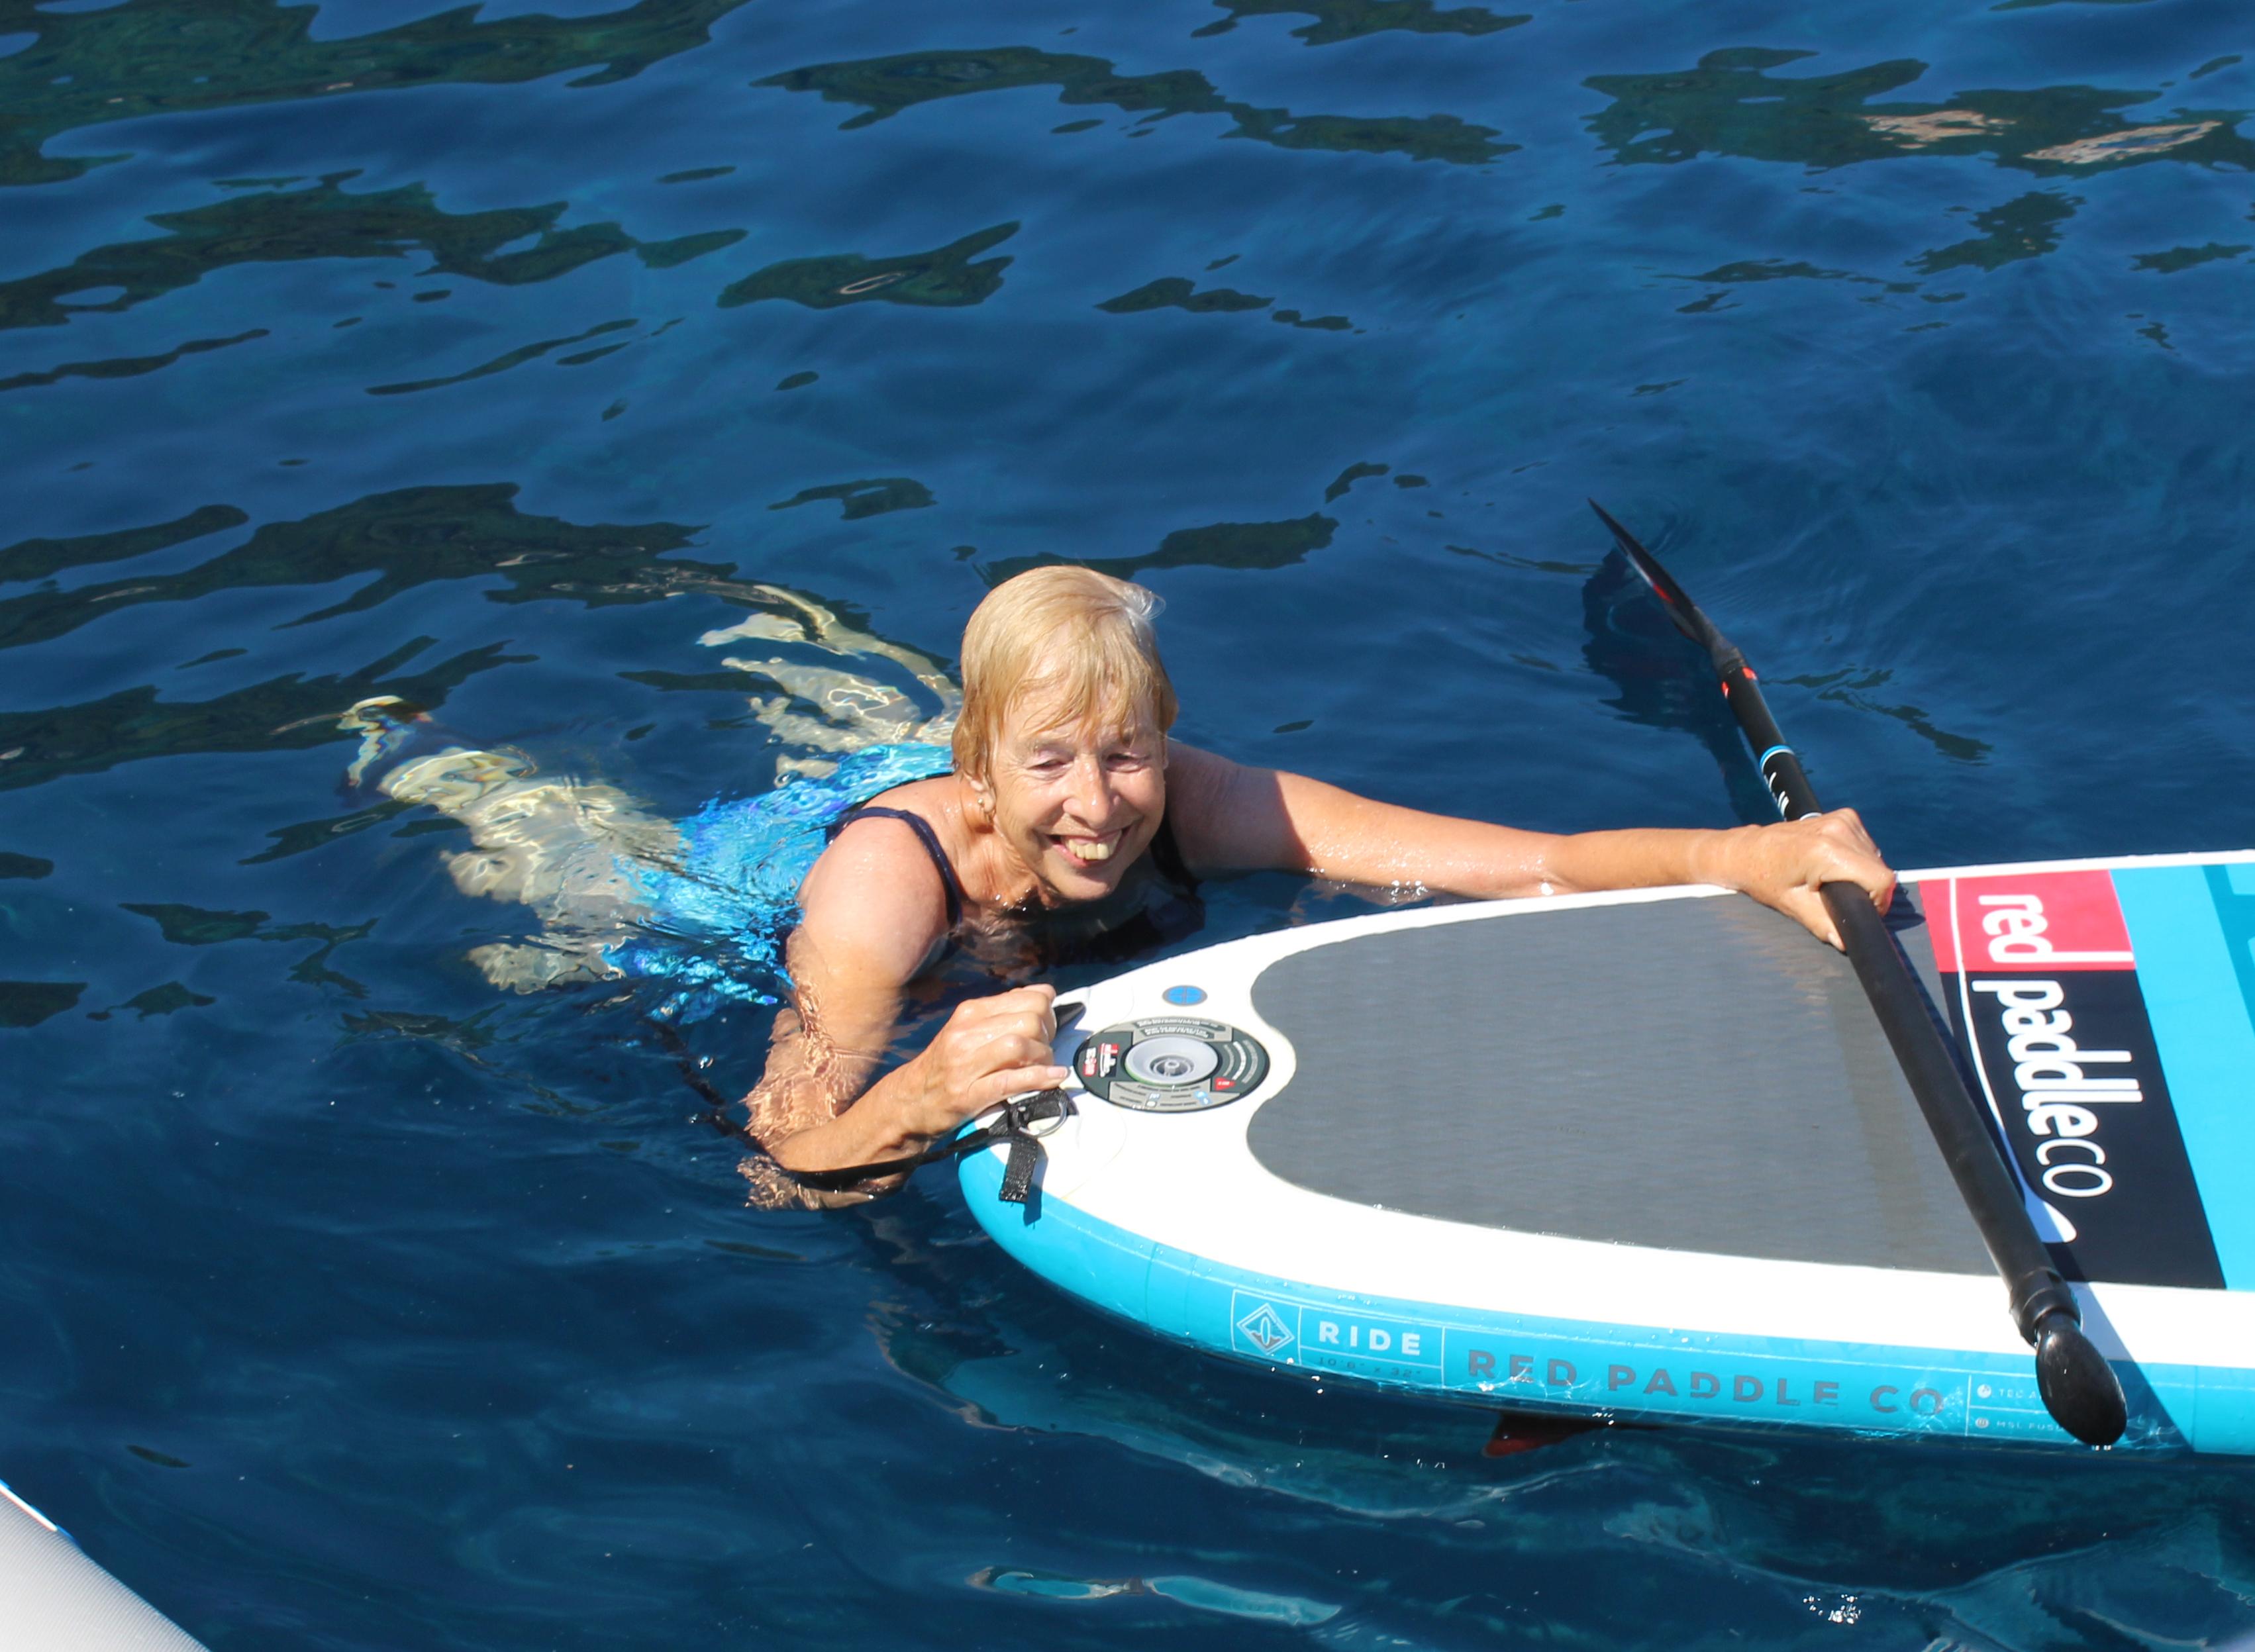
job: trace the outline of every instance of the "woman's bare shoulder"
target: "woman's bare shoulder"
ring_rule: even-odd
[[[827,845],[803,881],[799,892],[801,940],[854,958],[861,968],[903,984],[919,971],[948,932],[948,891],[916,830],[904,822],[880,817],[854,822]]]
[[[953,774],[943,774],[903,783],[868,799],[856,808],[877,807],[900,808],[921,815],[937,826],[953,815],[958,806],[958,785]]]
[[[1240,870],[1250,864],[1267,864],[1266,858],[1247,859],[1247,832],[1248,813],[1259,814],[1265,784],[1274,780],[1268,771],[1246,766],[1203,749],[1170,741],[1168,754],[1168,814],[1179,847],[1192,867],[1202,871]]]
[[[1226,790],[1246,770],[1243,766],[1214,752],[1170,739],[1167,748],[1167,779],[1170,802],[1179,793],[1202,804],[1215,793]]]

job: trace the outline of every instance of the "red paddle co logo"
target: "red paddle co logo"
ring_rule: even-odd
[[[1992,1104],[2022,1128],[2012,1130],[2033,1179],[2052,1197],[2077,1200],[2100,1198],[2117,1185],[2105,1140],[2112,1110],[2145,1103],[2139,1052],[2091,1039],[2093,1012],[2077,1004],[2079,979],[2091,972],[2132,972],[2135,956],[2107,872],[2090,872],[1961,878],[1946,884],[1947,920],[1936,927],[1938,963],[1960,977],[1961,1007],[1975,1037],[1968,1041]]]
[[[2051,1224],[2055,1259],[2073,1278],[2222,1290],[2224,1281],[2169,1091],[2113,876],[2105,870],[1997,874],[1929,881],[1920,891],[1956,1029],[2024,1185]]]

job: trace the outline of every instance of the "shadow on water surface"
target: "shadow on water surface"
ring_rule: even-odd
[[[294,522],[263,524],[243,542],[186,570],[35,591],[0,601],[0,648],[49,642],[100,619],[147,602],[188,603],[220,592],[262,587],[320,584],[375,575],[350,596],[285,622],[283,629],[370,610],[425,583],[499,577],[486,599],[503,603],[566,599],[591,609],[658,601],[685,591],[733,591],[729,565],[662,558],[689,545],[697,529],[675,523],[580,524],[519,512],[515,484],[490,484],[397,489]],[[155,756],[299,749],[348,738],[334,720],[354,701],[383,691],[430,707],[473,674],[536,657],[491,645],[469,650],[415,674],[397,675],[432,642],[422,637],[354,671],[309,677],[295,671],[204,701],[161,700],[154,685],[130,688],[82,704],[0,714],[0,791]],[[244,512],[212,504],[167,522],[76,538],[29,540],[0,550],[0,576],[25,582],[147,555],[245,525]],[[321,840],[389,816],[362,811],[358,818],[287,828],[269,857],[290,853],[293,833]]]
[[[214,271],[238,265],[324,259],[397,259],[418,250],[432,259],[418,276],[451,275],[505,287],[556,279],[595,261],[629,251],[653,268],[671,268],[744,238],[742,230],[717,231],[656,242],[638,242],[613,221],[556,228],[567,203],[449,214],[420,184],[355,193],[343,187],[356,173],[345,172],[302,188],[263,188],[188,210],[151,214],[146,220],[165,234],[95,248],[63,267],[0,284],[0,329],[66,325],[75,314],[119,312],[196,284]],[[504,251],[530,237],[534,244]]]
[[[2037,190],[1972,216],[1971,223],[1981,234],[1921,254],[1907,263],[1920,274],[1932,276],[1963,268],[1992,273],[2010,263],[2051,254],[2062,244],[2060,230],[2083,202],[2082,197]],[[1766,259],[1733,262],[1683,279],[1726,288],[1788,279],[1837,281],[1902,295],[1920,290],[1917,282],[1889,281],[1849,270],[1823,268],[1802,261]],[[2186,260],[2181,268],[2217,256],[2233,256],[2248,248],[2220,248]],[[1689,313],[1712,307],[1722,295],[1718,294],[1683,308]],[[1963,294],[1928,294],[1934,302],[1952,301]],[[2150,256],[2167,262],[2172,255]]]
[[[1713,668],[1704,650],[1679,634],[1619,551],[1612,550],[1584,584],[1582,595],[1586,638],[1582,653],[1589,669],[1612,683],[1619,692],[1605,703],[1633,724],[1689,733],[1707,750],[1725,780],[1735,814],[1748,823],[1774,821],[1777,810],[1750,760],[1742,732],[1717,688]],[[1816,698],[1889,718],[1917,735],[1945,758],[1969,763],[1985,762],[1992,748],[1984,741],[1942,729],[1920,707],[1872,697],[1892,677],[1890,670],[1843,670],[1767,680],[1811,691]],[[1790,734],[1792,711],[1788,706],[1781,712]]]
[[[1940,103],[1872,101],[1926,75],[1927,64],[1903,59],[1834,74],[1779,76],[1769,72],[1816,54],[1809,51],[1738,47],[1709,52],[1689,71],[1590,77],[1584,84],[1614,99],[1611,107],[1584,118],[1617,164],[1678,164],[1711,154],[1823,169],[1910,157],[1990,157],[1996,164],[2051,178],[2090,178],[2108,169],[2160,160],[2241,172],[2255,170],[2255,145],[2236,130],[2244,110],[2177,108],[2159,120],[2133,122],[2116,112],[2159,98],[2157,91],[2115,91],[2082,86],[1967,91]],[[1926,251],[1907,262],[1921,276],[1966,268],[1987,271],[2054,252],[2082,197],[2041,189],[1978,213],[1972,220],[1981,235]],[[1919,284],[1774,258],[1734,261],[1687,279],[1723,287],[1786,278],[1837,280],[1908,294]],[[2178,248],[2140,257],[2138,267],[2169,270],[2248,250],[2212,242],[2210,249]],[[1719,291],[1681,308],[1689,314],[1713,311],[1721,302]]]
[[[1892,718],[1933,746],[1943,757],[1964,763],[1985,763],[1992,749],[1988,742],[1938,727],[1923,709],[1909,704],[1888,704],[1872,697],[1872,691],[1885,686],[1893,677],[1892,670],[1880,668],[1866,670],[1840,669],[1819,675],[1781,677],[1774,680],[1812,690],[1816,698]]]
[[[364,575],[376,576],[348,598],[284,623],[302,626],[371,609],[407,590],[429,582],[497,576],[505,583],[483,593],[500,603],[569,599],[594,607],[657,601],[699,582],[726,577],[727,565],[657,559],[690,544],[697,528],[671,522],[579,524],[518,512],[514,483],[411,487],[371,496],[299,521],[263,525],[244,542],[186,571],[39,592],[0,600],[0,649],[48,641],[111,612],[147,602],[187,602],[218,592],[270,586],[318,585]],[[43,578],[73,566],[108,563],[241,525],[242,513],[214,505],[167,524],[66,541],[34,540],[0,550],[0,573],[14,578]]]
[[[955,52],[928,52],[810,66],[769,77],[756,84],[818,93],[826,101],[861,105],[864,112],[843,122],[844,130],[865,127],[926,102],[977,94],[1055,86],[1064,105],[1111,105],[1149,122],[1182,115],[1228,115],[1235,123],[1229,135],[1291,149],[1405,155],[1413,159],[1479,165],[1514,151],[1518,145],[1495,143],[1495,130],[1446,115],[1416,117],[1296,116],[1284,108],[1261,108],[1227,99],[1198,71],[1179,70],[1142,75],[1120,75],[1106,60],[1020,46]]]
[[[1158,278],[1130,291],[1098,304],[1097,308],[1112,314],[1136,313],[1163,308],[1177,308],[1196,314],[1234,312],[1266,309],[1273,301],[1272,298],[1252,295],[1225,287],[1197,291],[1192,280],[1178,277]]]
[[[113,380],[142,376],[190,357],[270,337],[270,329],[254,328],[227,337],[192,340],[157,354],[61,363],[53,368],[25,372],[0,380],[0,392],[47,386],[72,379]]]
[[[521,346],[463,370],[435,377],[365,387],[368,396],[405,395],[441,388],[488,377],[547,356],[561,348],[630,330],[640,324],[632,317],[601,322],[580,332]],[[584,366],[625,347],[636,340],[623,340],[557,358],[558,366]]]
[[[1149,571],[1190,567],[1208,567],[1251,570],[1279,569],[1301,563],[1310,552],[1328,548],[1339,522],[1319,513],[1282,522],[1218,523],[1172,531],[1151,551],[1117,557],[1079,558],[1045,554],[1000,560],[980,567],[981,577],[993,586],[1031,568],[1068,562],[1120,578],[1132,578]]]
[[[1444,10],[1431,0],[1213,0],[1228,16],[1192,32],[1198,38],[1228,33],[1245,19],[1260,17],[1312,17],[1316,21],[1291,31],[1291,36],[1312,46],[1335,44],[1380,32],[1395,31],[1428,34],[1449,33],[1475,38],[1531,23],[1531,14],[1498,15],[1477,5]]]
[[[207,504],[168,522],[86,536],[28,539],[0,550],[0,584],[39,582],[69,569],[131,559],[249,522],[249,514],[233,507]]]
[[[315,921],[274,925],[266,912],[209,911],[175,903],[121,903],[122,909],[157,922],[163,939],[170,944],[196,947],[221,944],[244,939],[287,943],[312,941],[318,944],[291,964],[287,978],[305,984],[336,986],[355,999],[367,997],[365,985],[326,966],[339,947],[366,937],[375,928],[376,920],[342,927]]]
[[[66,775],[100,773],[130,761],[197,753],[247,753],[309,748],[342,739],[334,720],[344,707],[369,696],[389,693],[428,707],[441,704],[451,690],[478,672],[528,662],[534,656],[505,654],[499,644],[469,649],[418,674],[400,675],[402,667],[434,643],[425,636],[355,671],[312,676],[292,672],[204,701],[160,700],[153,685],[123,690],[91,702],[0,715],[0,792],[40,785]]]
[[[931,508],[936,501],[930,489],[910,478],[884,478],[859,480],[807,487],[789,499],[770,504],[769,510],[789,509],[813,502],[834,500],[839,504],[841,520],[853,521],[897,511]]]
[[[848,254],[790,260],[770,265],[727,287],[719,297],[720,307],[734,307],[772,298],[788,299],[813,309],[830,309],[869,299],[910,305],[949,307],[974,305],[993,296],[1002,286],[1002,271],[1012,261],[1008,256],[982,260],[977,256],[1013,236],[1020,227],[1013,221],[978,231],[932,251],[873,258]]]
[[[0,1028],[28,1028],[74,1007],[86,989],[87,983],[0,981]]]
[[[1991,272],[2015,261],[2042,256],[2055,250],[2060,243],[2060,228],[2072,215],[2081,199],[2047,192],[2034,192],[1975,216],[1971,221],[1981,235],[1925,253],[1912,262],[1912,268],[1930,276],[1953,269],[1971,268]]]
[[[137,0],[97,10],[51,11],[31,0],[0,0],[0,34],[36,33],[34,43],[0,61],[0,186],[61,182],[81,175],[97,160],[46,156],[41,146],[59,134],[123,119],[440,84],[510,85],[589,68],[573,86],[598,86],[629,78],[657,61],[707,43],[712,25],[744,0],[647,0],[600,15],[560,18],[531,12],[485,22],[468,4],[382,32],[331,41],[311,38],[316,6],[256,0]]]
[[[1632,724],[1692,734],[1708,752],[1723,777],[1735,812],[1743,822],[1767,822],[1775,818],[1776,808],[1749,764],[1737,724],[1717,691],[1713,670],[1704,651],[1679,633],[1619,551],[1609,551],[1582,587],[1582,606],[1587,637],[1582,651],[1585,665],[1619,691],[1606,704]],[[1654,542],[1664,548],[1664,534]]]
[[[1585,118],[1594,136],[1622,164],[1679,164],[1708,153],[1825,168],[1915,155],[1992,155],[1999,164],[2048,175],[2086,175],[2093,168],[2159,159],[2250,170],[2255,146],[2233,129],[2244,110],[2176,110],[2162,120],[2132,123],[2114,112],[2160,97],[2157,91],[2111,91],[2083,86],[1967,91],[1942,102],[1872,102],[1874,99],[1922,78],[1929,66],[1903,59],[1831,74],[1778,76],[1768,72],[1818,54],[1811,51],[1735,47],[1708,52],[1691,70],[1591,76],[1583,84],[1615,100],[1612,106]]]

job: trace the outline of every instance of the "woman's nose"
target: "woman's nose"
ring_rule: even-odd
[[[1075,760],[1071,774],[1068,803],[1089,824],[1099,823],[1111,811],[1113,795],[1108,776],[1100,760],[1085,755]]]

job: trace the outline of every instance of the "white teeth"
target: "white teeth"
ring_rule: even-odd
[[[1110,859],[1115,846],[1115,839],[1062,839],[1067,852],[1078,860],[1088,863],[1102,862]]]

